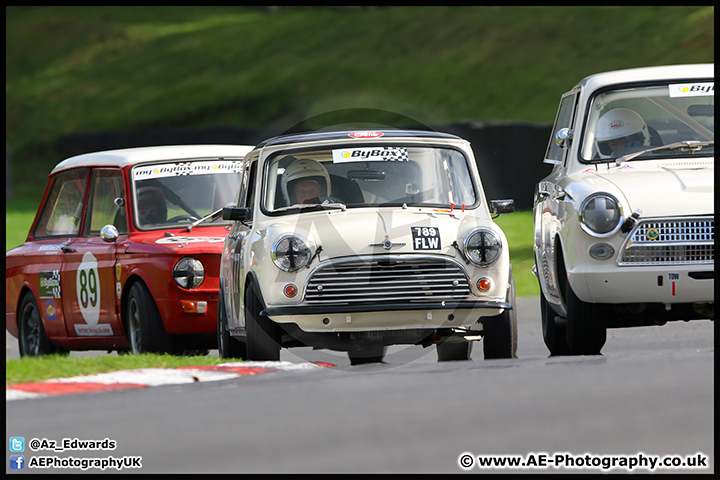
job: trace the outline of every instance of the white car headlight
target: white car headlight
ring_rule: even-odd
[[[182,257],[176,264],[173,270],[173,278],[180,287],[187,289],[193,289],[198,287],[203,282],[205,275],[204,267],[201,261],[192,257]]]
[[[610,235],[620,226],[622,219],[622,211],[617,200],[608,194],[601,193],[588,197],[583,203],[580,209],[580,223],[582,228],[589,234],[597,237]]]
[[[473,263],[480,266],[488,266],[499,260],[502,250],[502,242],[499,236],[491,230],[487,229],[475,229],[466,236],[464,244],[464,251],[467,258]]]
[[[294,234],[281,235],[274,243],[271,252],[271,258],[277,267],[286,272],[295,272],[307,265],[312,255],[308,246],[303,238]]]

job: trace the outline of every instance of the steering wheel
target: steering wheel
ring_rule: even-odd
[[[200,220],[196,217],[191,215],[178,215],[167,220],[168,223],[178,223],[182,221],[187,221],[192,222],[198,220]]]

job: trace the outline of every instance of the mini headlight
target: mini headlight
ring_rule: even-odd
[[[464,251],[467,258],[473,263],[480,266],[487,266],[493,263],[499,259],[502,251],[502,243],[500,238],[494,231],[487,229],[478,229],[472,231],[467,236],[464,243]]]
[[[622,219],[622,211],[616,199],[607,194],[600,194],[589,197],[585,200],[580,210],[580,220],[582,228],[589,234],[595,236],[606,236],[610,234],[619,226]]]
[[[205,275],[204,267],[201,261],[192,257],[184,257],[177,262],[173,270],[173,278],[180,287],[187,289],[193,289],[198,287],[203,282]]]
[[[272,247],[271,254],[272,259],[277,267],[286,272],[295,272],[307,265],[311,256],[311,252],[303,238],[293,234],[288,234],[282,236],[275,241]]]

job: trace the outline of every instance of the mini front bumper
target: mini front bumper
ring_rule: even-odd
[[[505,309],[512,309],[512,305],[506,302],[490,301],[447,302],[404,303],[380,305],[376,304],[289,306],[270,306],[259,313],[278,323],[295,323],[302,330],[308,332],[332,332],[439,328],[464,327],[476,323],[480,317],[498,316]]]
[[[288,306],[270,307],[263,310],[260,314],[269,317],[289,315],[307,315],[341,313],[364,313],[371,312],[378,313],[398,311],[439,310],[472,309],[513,309],[509,303],[496,301],[475,301],[473,302],[440,302],[418,303],[409,303],[391,304],[379,306],[375,304],[345,305],[322,305],[300,306]]]

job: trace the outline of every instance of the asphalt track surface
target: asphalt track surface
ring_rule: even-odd
[[[113,440],[114,450],[24,450],[26,469],[35,473],[81,473],[81,460],[118,458],[142,468],[120,470],[124,473],[572,473],[714,473],[714,321],[672,322],[664,326],[609,330],[602,356],[549,357],[541,338],[538,297],[518,299],[518,359],[483,361],[481,343],[475,344],[472,361],[437,363],[434,348],[392,347],[384,364],[351,367],[344,354],[306,349],[283,350],[281,360],[292,362],[327,362],[338,366],[297,371],[279,371],[224,380],[10,401],[6,403],[6,443],[12,436],[51,441]],[[479,461],[498,461],[515,458],[526,464],[520,468],[480,468]],[[40,459],[49,457],[72,468],[36,468]],[[651,460],[690,464],[701,468],[651,467]],[[16,355],[17,343],[12,339],[5,357]],[[95,355],[104,353],[91,352],[72,355]],[[119,471],[109,466],[104,472]]]

